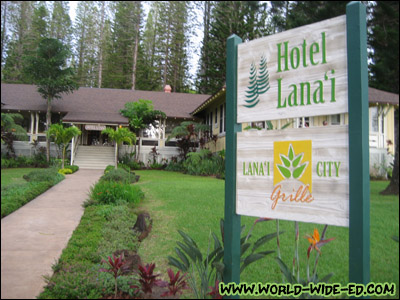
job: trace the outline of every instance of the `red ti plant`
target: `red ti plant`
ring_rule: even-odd
[[[180,272],[179,270],[176,274],[169,268],[167,271],[169,278],[170,281],[167,287],[168,287],[168,291],[162,294],[161,297],[170,296],[175,296],[178,292],[178,294],[182,294],[183,293],[183,289],[187,289],[188,287],[185,278],[186,274],[180,276]]]
[[[117,277],[120,275],[122,266],[126,263],[124,260],[124,255],[122,252],[122,255],[118,257],[115,256],[115,254],[113,254],[113,258],[112,259],[109,255],[108,260],[109,261],[103,260],[102,261],[103,263],[107,263],[108,264],[110,268],[108,269],[101,268],[99,271],[102,272],[106,272],[111,273],[114,275],[115,283],[115,299],[117,296]]]
[[[211,289],[211,293],[210,291],[207,295],[209,295],[213,298],[211,299],[223,299],[222,295],[220,295],[219,290],[219,280],[216,280],[215,285],[214,287],[210,286],[209,289]]]
[[[136,285],[132,286],[131,287],[131,288],[140,289],[143,293],[147,294],[147,293],[151,294],[154,287],[155,286],[161,287],[165,287],[169,284],[168,283],[159,279],[156,278],[160,276],[160,274],[153,274],[154,268],[155,268],[155,264],[154,263],[150,264],[146,264],[145,266],[141,265],[139,265],[139,272],[138,272],[140,276],[139,282],[141,286],[140,287]]]

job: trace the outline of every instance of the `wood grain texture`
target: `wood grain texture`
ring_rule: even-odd
[[[301,27],[238,45],[238,112],[237,119],[238,123],[281,119],[297,117],[337,114],[348,112],[347,68],[346,31],[346,19],[344,15],[332,19]],[[246,97],[249,85],[251,64],[259,68],[261,56],[266,56],[270,88],[267,92],[260,95],[258,104],[251,108],[245,107],[247,98]],[[310,82],[310,89],[311,105],[301,105],[290,107],[278,108],[278,82],[281,78],[282,99],[287,98],[293,89],[290,85],[295,84],[297,87],[299,99],[301,94],[300,83]],[[288,42],[288,49],[289,71],[278,72],[278,44],[282,43],[281,48],[283,52],[285,42]],[[317,80],[323,81],[323,93],[325,102],[314,104],[313,99],[313,94],[318,85]],[[325,32],[326,58],[326,63],[323,63],[322,50],[322,32]],[[299,55],[299,64],[296,69],[292,68],[290,63],[291,57],[290,53],[296,46],[299,50],[294,52],[293,59],[295,66]],[[331,88],[332,84],[331,77],[335,82],[335,102],[331,102]],[[314,43],[318,44],[313,47],[313,62],[317,65],[312,65],[310,58],[311,45]],[[281,58],[281,67],[285,66],[284,59]],[[306,49],[304,61],[303,60],[304,52],[302,48]],[[335,70],[333,75],[331,70]]]
[[[341,226],[349,226],[349,179],[348,126],[324,126],[326,127],[277,130],[245,131],[237,134],[237,168],[236,173],[237,213],[243,215],[272,218]],[[271,196],[274,189],[274,165],[281,162],[274,162],[274,141],[303,141],[312,140],[312,156],[310,164],[311,172],[313,201],[309,203],[294,202],[278,200],[277,206],[273,210]],[[318,176],[317,169],[317,162],[340,162],[339,177],[337,177],[333,168],[330,177],[327,169],[325,177]],[[252,162],[270,162],[269,175],[264,167],[264,174],[249,175],[247,167]],[[278,183],[284,185],[290,180],[284,180]],[[321,164],[320,166],[320,176],[323,171]]]

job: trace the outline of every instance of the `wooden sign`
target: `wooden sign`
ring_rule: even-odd
[[[238,62],[237,119],[238,123],[332,114],[348,113],[348,109],[346,27],[346,15],[294,29],[238,45]]]
[[[330,126],[322,128],[313,128],[260,131],[245,131],[237,134],[237,159],[236,182],[237,195],[236,214],[278,219],[344,226],[349,226],[349,177],[348,126]]]

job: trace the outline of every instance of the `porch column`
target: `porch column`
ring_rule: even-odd
[[[36,112],[36,127],[35,134],[37,135],[38,134],[39,126],[39,114],[40,113]]]
[[[33,142],[33,138],[34,126],[34,122],[35,116],[33,112],[31,112],[31,117],[30,132],[30,142]]]
[[[75,135],[72,139],[71,144],[71,160],[70,165],[73,165],[74,158],[74,154],[75,144],[74,146],[75,142]]]

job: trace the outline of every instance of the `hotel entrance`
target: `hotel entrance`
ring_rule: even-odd
[[[83,143],[82,142],[83,145],[94,146],[113,146],[107,135],[101,133],[105,128],[106,130],[106,126],[100,125],[85,125],[84,127],[82,139]]]

